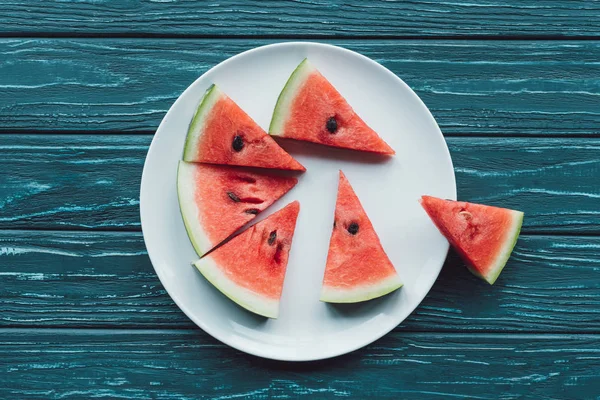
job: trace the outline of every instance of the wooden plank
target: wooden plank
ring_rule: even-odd
[[[586,139],[496,138],[492,140],[479,138],[447,138],[455,169],[459,199],[521,210],[525,212],[524,232],[580,232],[599,233],[600,214],[597,204],[600,197],[600,187],[594,183],[600,174],[600,161],[598,157],[600,146],[600,139]]]
[[[336,359],[305,363],[285,363],[256,358],[225,347],[198,331],[26,330],[0,330],[0,395],[4,398],[35,398],[54,399],[102,397],[136,399],[157,398],[165,399],[304,398],[332,399],[341,397],[356,398],[416,399],[431,398],[514,399],[525,397],[540,399],[592,399],[600,393],[600,335],[526,335],[393,333],[364,349]]]
[[[0,135],[0,169],[12,172],[0,175],[0,229],[102,229],[139,230],[139,185],[144,159],[152,136],[146,135]],[[600,233],[600,213],[597,206],[600,193],[596,178],[600,173],[600,161],[597,156],[600,148],[600,139],[478,138],[449,137],[448,142],[454,162],[460,198],[523,210],[526,214],[523,232],[563,232]]]
[[[0,175],[0,226],[7,229],[26,228],[38,228],[62,229],[73,227],[84,229],[139,229],[139,187],[144,159],[152,137],[146,135],[138,136],[117,135],[109,136],[61,135],[0,135],[0,168],[12,173]]]
[[[28,326],[37,327],[60,326],[89,327],[123,326],[134,328],[149,328],[177,326],[192,327],[191,323],[172,301],[163,288],[151,265],[140,233],[98,232],[5,231],[0,234],[0,295],[3,311],[0,315],[0,326]]]
[[[378,61],[402,78],[416,91],[430,108],[445,134],[509,135],[598,135],[600,123],[598,100],[600,93],[600,42],[596,41],[457,41],[337,40],[332,42],[360,52]],[[209,68],[237,53],[258,46],[274,42],[274,40],[211,40],[201,39],[185,40],[165,39],[160,41],[144,39],[4,39],[0,43],[0,126],[3,131],[36,129],[43,132],[61,130],[90,131],[154,131],[168,108],[184,89]]]
[[[1,231],[0,236],[0,297],[2,304],[0,327],[59,327],[188,328],[194,326],[175,305],[162,287],[151,266],[140,233],[86,232]],[[508,265],[496,284],[492,287],[472,276],[454,254],[450,256],[437,282],[424,302],[397,330],[403,331],[540,332],[600,332],[600,300],[597,295],[600,285],[600,237],[522,236]]]
[[[38,3],[25,0],[14,0],[4,4],[0,33],[56,34],[60,33],[81,34],[131,34],[224,36],[275,35],[303,37],[342,36],[352,37],[445,36],[518,36],[549,36],[572,37],[597,35],[600,28],[600,7],[596,1],[539,0],[533,3],[498,0],[435,2],[424,0],[405,2],[391,2],[380,0],[363,1],[355,0],[331,2],[301,1],[271,1],[267,8],[259,0],[243,1],[228,0],[204,2],[200,5],[193,2],[150,2],[134,0],[116,2],[106,1],[69,1]]]

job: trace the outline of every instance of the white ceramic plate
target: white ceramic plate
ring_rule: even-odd
[[[423,193],[455,200],[456,192],[452,162],[442,134],[430,112],[418,97],[405,83],[384,67],[369,58],[342,48],[316,43],[283,43],[257,48],[237,55],[214,67],[199,78],[178,98],[161,123],[149,149],[142,177],[140,203],[143,234],[151,261],[162,283],[172,298],[191,320],[215,338],[237,349],[266,358],[297,361],[323,359],[347,353],[373,342],[401,323],[421,302],[438,276],[448,250],[448,244],[429,220],[417,201]],[[188,126],[200,99],[208,86],[215,82],[264,128],[268,127],[277,97],[293,70],[306,56],[335,86],[364,120],[396,150],[396,156],[386,161],[366,154],[283,140],[278,142],[307,168],[295,188],[257,219],[263,218],[293,200],[300,200],[301,209],[292,246],[282,298],[279,319],[271,320],[256,316],[234,304],[208,283],[190,263],[197,257],[188,239],[180,214],[176,190],[176,172]],[[403,288],[385,297],[361,304],[340,306],[325,304],[318,300],[332,226],[339,169],[343,170],[352,184],[381,239],[383,246],[405,284]]]

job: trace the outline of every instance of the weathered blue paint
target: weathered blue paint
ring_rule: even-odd
[[[298,398],[319,399],[356,398],[415,399],[461,398],[478,399],[595,399],[600,392],[600,369],[597,364],[600,353],[600,334],[567,335],[506,334],[450,334],[394,332],[363,350],[332,360],[292,364],[259,359],[225,347],[198,330],[58,330],[0,330],[0,360],[0,397],[9,399],[18,398],[62,399],[66,398],[191,399],[294,399]]]
[[[139,230],[139,185],[144,159],[151,139],[151,135],[0,135],[0,170],[11,170],[10,174],[0,174],[0,229],[94,229]],[[454,162],[460,198],[523,210],[526,214],[523,231],[529,233],[539,232],[600,234],[600,214],[598,207],[600,188],[595,177],[600,176],[600,140],[595,138],[481,138],[447,137]]]
[[[0,297],[2,304],[0,327],[32,327],[175,328],[189,328],[194,326],[174,304],[161,286],[148,258],[140,233],[116,232],[86,232],[0,231]],[[512,258],[497,282],[492,287],[471,275],[457,257],[451,254],[436,284],[422,305],[399,327],[398,331],[479,332],[600,332],[600,300],[597,295],[600,288],[600,237],[544,236],[525,236],[520,238]]]
[[[219,399],[310,398],[539,398],[600,399],[600,222],[598,178],[600,174],[600,42],[573,39],[600,39],[600,2],[594,1],[540,0],[532,3],[503,0],[409,1],[271,2],[223,0],[219,2],[71,0],[39,3],[15,0],[1,4],[0,32],[0,230],[0,309],[0,398],[215,398]],[[227,348],[194,327],[167,296],[152,269],[139,231],[138,194],[141,169],[151,136],[126,133],[152,133],[174,99],[199,75],[225,58],[252,47],[292,38],[323,38],[373,57],[405,80],[426,102],[443,128],[454,160],[460,198],[525,210],[524,233],[499,281],[492,287],[471,276],[453,253],[424,303],[395,331],[369,347],[338,359],[315,363],[289,364],[258,359]],[[471,40],[484,38],[520,40]]]
[[[380,62],[407,82],[429,106],[446,135],[460,135],[597,135],[600,131],[600,41],[528,41],[338,40],[328,41],[363,53]],[[0,130],[31,129],[42,131],[71,130],[91,132],[154,131],[168,108],[187,86],[210,67],[239,52],[279,40],[137,39],[0,39]]]
[[[476,0],[433,1],[423,0],[399,1],[369,0],[319,1],[315,0],[269,1],[267,6],[260,0],[240,0],[203,1],[201,5],[193,1],[96,0],[92,1],[64,0],[57,2],[33,2],[29,0],[12,0],[2,6],[0,32],[40,34],[79,34],[110,35],[127,34],[180,35],[241,36],[258,35],[304,37],[344,36],[349,37],[392,37],[405,36],[416,37],[439,36],[507,36],[564,37],[597,36],[600,31],[600,7],[595,0],[538,0],[534,2],[507,0]]]

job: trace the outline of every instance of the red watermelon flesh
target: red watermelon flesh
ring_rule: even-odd
[[[485,280],[491,284],[495,282],[509,258],[518,238],[524,214],[519,211],[478,204],[441,199],[429,196],[422,196],[421,204],[436,226],[462,257],[473,274]]]
[[[248,171],[237,167],[192,163],[188,163],[181,161],[178,170],[178,192],[180,207],[188,234],[199,256],[205,254],[259,214],[296,185],[297,179],[293,177],[284,177]]]
[[[385,252],[375,231],[358,198],[344,174],[340,171],[339,185],[334,220],[334,225],[327,260],[321,295],[321,301],[337,303],[350,303],[368,300],[385,295],[401,287],[402,283],[394,267]]]
[[[331,146],[384,154],[392,155],[396,152],[372,129],[362,120],[343,97],[321,73],[305,59],[292,74],[281,93],[275,108],[269,131],[271,135],[300,140],[308,141]]]
[[[295,201],[262,221],[254,225],[194,263],[201,273],[218,289],[229,298],[243,307],[257,314],[272,318],[277,318],[279,306],[292,240],[299,211],[299,203]]]
[[[280,147],[265,131],[230,98],[214,85],[209,88],[196,112],[188,130],[183,157],[184,161],[280,169],[305,171],[305,168]]]

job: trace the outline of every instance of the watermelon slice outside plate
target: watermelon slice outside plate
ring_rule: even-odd
[[[271,215],[263,221],[259,222],[194,263],[205,278],[224,294],[239,305],[257,314],[272,318],[277,318],[279,310],[279,302],[282,291],[289,254],[295,229],[296,220],[299,212],[299,203],[294,201],[281,210]]]
[[[305,171],[305,168],[294,159],[286,152],[249,116],[231,99],[220,90],[216,85],[212,85],[206,92],[197,110],[189,127],[184,148],[183,160],[189,162],[196,162],[292,170]]]
[[[495,282],[506,264],[515,245],[522,225],[524,214],[519,211],[477,204],[441,199],[429,196],[422,196],[421,204],[436,226],[464,260],[472,273],[491,284]]]
[[[178,170],[178,195],[180,208],[188,235],[197,253],[201,256],[220,243],[248,222],[295,186],[297,182],[297,178],[291,177],[272,176],[266,174],[247,171],[240,168],[205,164],[188,163],[181,161]]]
[[[344,98],[334,87],[306,58],[293,72],[279,96],[273,115],[269,130],[270,135],[313,142],[330,146],[352,149],[389,155],[395,154],[394,150],[372,129],[360,118]]]
[[[334,225],[330,243],[320,300],[325,302],[338,303],[351,303],[364,301],[382,296],[399,288],[403,285],[394,267],[385,252],[375,231],[358,198],[344,174],[340,170],[339,185],[334,220]]]

